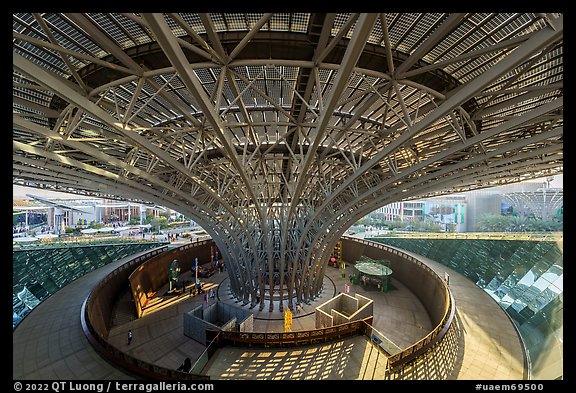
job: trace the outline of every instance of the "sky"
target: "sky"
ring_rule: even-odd
[[[57,192],[33,188],[25,187],[17,185],[13,185],[13,199],[27,199],[26,194],[30,194],[35,195],[40,197],[51,198],[87,198],[82,196],[78,195]],[[551,183],[551,187],[556,188],[563,188],[563,174],[554,177],[554,179]],[[529,181],[531,182],[540,180],[544,183],[545,178],[537,179]]]

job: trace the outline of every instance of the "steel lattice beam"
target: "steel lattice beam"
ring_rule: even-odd
[[[406,14],[399,17],[388,14],[185,14],[22,14],[14,16],[13,47],[13,182],[69,189],[76,185],[79,193],[154,201],[196,219],[217,243],[229,267],[231,291],[238,300],[262,310],[268,300],[270,311],[314,299],[322,291],[325,263],[340,235],[361,216],[385,204],[409,198],[481,187],[482,183],[518,181],[537,174],[562,172],[563,126],[563,85],[562,78],[563,16],[554,14]]]

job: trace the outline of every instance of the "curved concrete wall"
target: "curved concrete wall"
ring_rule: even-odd
[[[133,271],[151,259],[163,260],[168,257],[171,262],[176,255],[181,255],[177,252],[164,251],[168,246],[164,246],[139,254],[133,259],[115,269],[96,285],[84,302],[82,307],[81,318],[82,327],[88,340],[95,350],[106,360],[130,373],[145,379],[160,380],[182,380],[211,379],[207,376],[170,369],[140,360],[120,350],[109,343],[107,338],[112,320],[113,306],[126,287],[129,277]]]
[[[152,250],[148,250],[134,255],[132,259],[127,263],[114,270],[95,286],[90,295],[87,310],[87,316],[94,330],[98,333],[101,338],[106,338],[110,328],[114,306],[118,298],[126,288],[128,282],[128,278],[134,267],[140,264],[152,255],[160,254],[165,250],[167,246],[162,246]]]
[[[445,288],[439,277],[428,268],[423,268],[424,265],[417,262],[406,261],[404,257],[384,249],[385,246],[370,242],[371,245],[362,240],[342,237],[342,256],[343,260],[353,263],[359,259],[363,255],[373,259],[387,259],[391,261],[390,266],[393,271],[392,278],[397,280],[410,289],[418,298],[422,303],[429,315],[433,326],[435,326],[442,321],[446,313],[449,302]]]
[[[415,367],[412,361],[431,352],[443,355],[446,365],[453,365],[457,352],[451,339],[455,330],[452,323],[452,314],[448,315],[451,297],[442,279],[435,274],[429,267],[415,259],[397,250],[388,250],[386,246],[364,240],[343,238],[343,259],[355,262],[362,254],[374,259],[389,259],[394,270],[393,277],[404,284],[418,296],[430,315],[432,322],[438,325],[425,338],[389,358],[389,363],[394,374],[403,375],[405,367],[411,368]],[[134,293],[141,296],[151,290],[157,290],[168,282],[168,269],[174,259],[178,260],[183,271],[192,267],[197,256],[200,264],[210,263],[210,249],[213,241],[205,241],[190,244],[155,255],[151,253],[137,258],[119,267],[99,283],[87,300],[84,314],[87,318],[87,337],[102,347],[100,352],[122,367],[133,365],[134,359],[109,345],[106,339],[114,303],[128,281]],[[300,340],[302,344],[331,339],[330,337],[341,337],[340,330],[348,334],[359,329],[353,322],[328,329],[322,336],[310,336],[309,332],[302,332],[308,339],[297,339],[292,332],[288,338],[276,333],[264,336],[266,345],[287,345]],[[253,335],[245,332],[224,332],[223,341],[253,345],[262,341],[262,334]],[[135,371],[150,375],[150,367],[159,368],[150,364],[140,371],[138,366],[134,365]],[[372,319],[361,321],[367,325],[361,329],[368,335]],[[186,374],[186,378],[197,379],[205,376]],[[182,377],[179,372],[168,370],[177,378]],[[448,343],[444,333],[448,333]]]
[[[156,291],[168,283],[168,275],[171,263],[174,259],[178,260],[181,273],[192,269],[195,263],[194,259],[198,257],[198,264],[202,265],[211,263],[211,247],[213,244],[213,240],[206,240],[188,244],[165,252],[160,255],[154,257],[141,264],[128,278],[138,318],[142,315],[142,310],[146,303],[148,294]]]

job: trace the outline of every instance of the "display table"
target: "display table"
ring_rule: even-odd
[[[372,262],[360,262],[355,264],[355,274],[353,278],[353,284],[363,284],[365,288],[375,284],[381,292],[388,292],[390,278],[393,272],[391,268],[380,263]]]

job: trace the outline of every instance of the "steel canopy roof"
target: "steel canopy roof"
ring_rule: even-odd
[[[13,18],[13,183],[66,192],[157,203],[191,216],[210,227],[229,215],[243,226],[242,209],[291,205],[290,216],[298,215],[298,206],[306,206],[314,220],[329,209],[342,229],[361,216],[393,201],[458,192],[557,174],[563,172],[563,14],[511,13],[386,13],[364,14],[340,13],[177,13],[155,14],[119,13],[14,13]]]

